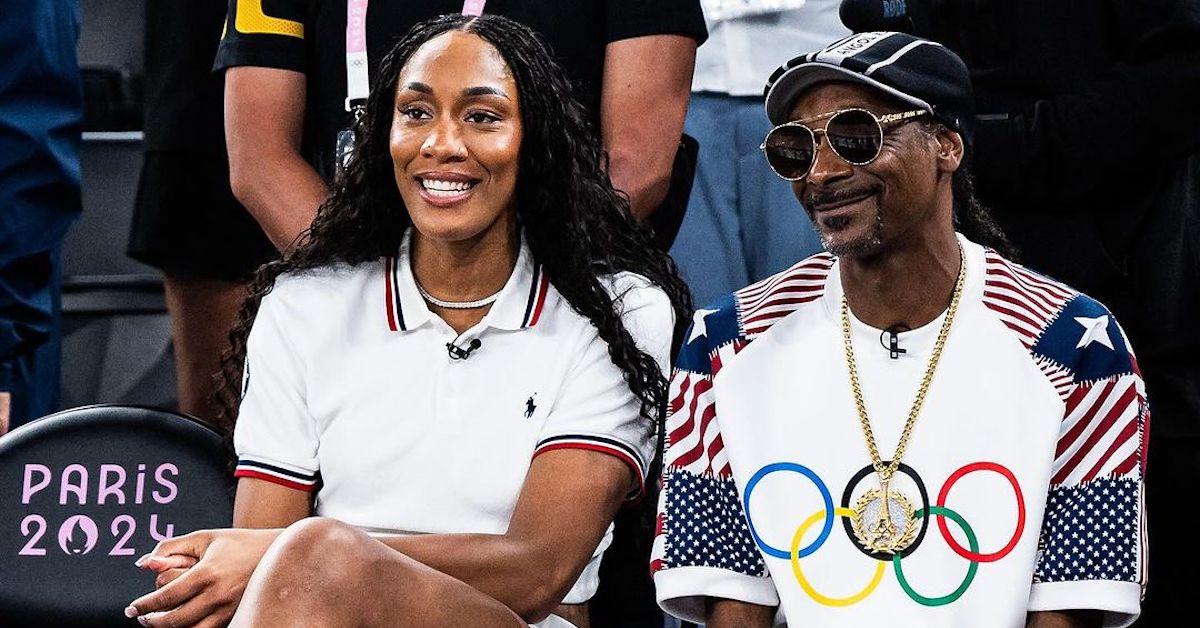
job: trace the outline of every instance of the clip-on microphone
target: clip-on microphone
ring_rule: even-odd
[[[898,342],[898,333],[912,329],[903,324],[899,323],[891,326],[882,331],[880,337],[880,343],[885,349],[889,351],[889,354],[892,359],[898,359],[900,355],[908,352],[904,349],[900,348]],[[884,338],[885,335],[891,336],[886,342]]]
[[[470,357],[474,351],[480,348],[482,343],[478,338],[474,338],[465,349],[452,342],[445,343],[450,359],[455,360],[464,360]]]

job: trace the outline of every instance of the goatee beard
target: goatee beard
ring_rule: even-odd
[[[831,233],[817,224],[817,230],[823,247],[829,252],[837,256],[863,256],[870,255],[878,251],[882,245],[882,235],[883,224],[881,216],[877,213],[871,229],[863,236],[844,241],[838,241],[829,234]],[[845,227],[851,220],[847,217],[835,217],[826,220],[834,233]]]

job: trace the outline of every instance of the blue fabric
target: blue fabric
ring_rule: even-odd
[[[57,250],[67,230],[80,211],[80,169],[78,156],[82,115],[82,84],[76,57],[76,44],[79,32],[79,12],[76,0],[8,0],[0,14],[0,391],[13,392],[13,426],[54,409],[58,387],[58,269]]]
[[[59,407],[61,372],[61,305],[60,294],[61,290],[59,256],[57,252],[50,256],[51,270],[51,283],[46,291],[50,298],[50,320],[49,337],[31,350],[20,352],[6,362],[6,367],[9,373],[7,389],[0,387],[0,391],[10,392],[10,429],[57,411]]]
[[[671,252],[691,290],[696,304],[710,303],[721,296],[790,267],[794,263],[821,250],[820,242],[807,215],[795,197],[788,182],[778,178],[769,168],[759,147],[770,127],[760,99],[705,93],[692,95],[684,130],[700,142],[698,166],[687,213]]]

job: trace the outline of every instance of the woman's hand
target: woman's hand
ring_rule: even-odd
[[[155,571],[157,575],[155,582],[155,589],[162,588],[182,575],[190,568],[196,564],[198,559],[196,557],[179,554],[164,557],[155,555],[151,553],[144,556],[135,563],[137,566]]]
[[[224,529],[200,531],[162,542],[153,551],[137,561],[137,566],[158,572],[157,590],[133,601],[125,611],[127,617],[137,617],[142,626],[165,627],[199,626],[204,628],[227,625],[236,610],[249,579],[264,553],[283,530]]]

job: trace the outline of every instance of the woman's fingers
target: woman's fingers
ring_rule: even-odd
[[[189,556],[198,560],[204,553],[214,537],[213,531],[202,530],[159,542],[153,551],[139,558],[135,563],[138,567],[145,567],[147,562],[154,557],[165,557],[175,555]]]
[[[172,628],[197,627],[203,625],[224,625],[232,615],[231,609],[220,608],[207,596],[201,596],[190,600],[174,610],[156,612],[139,616],[138,620],[141,625],[156,628]]]
[[[180,568],[176,569],[170,569],[159,572],[154,583],[156,588],[161,588],[172,582],[187,572],[187,568]]]
[[[136,617],[177,608],[193,599],[203,592],[209,583],[204,571],[199,568],[194,568],[188,570],[179,577],[162,587],[135,600],[125,610],[126,617]]]
[[[147,568],[159,573],[170,570],[181,569],[186,569],[195,565],[198,561],[195,557],[179,554],[164,556],[148,555],[141,565],[143,568]]]

